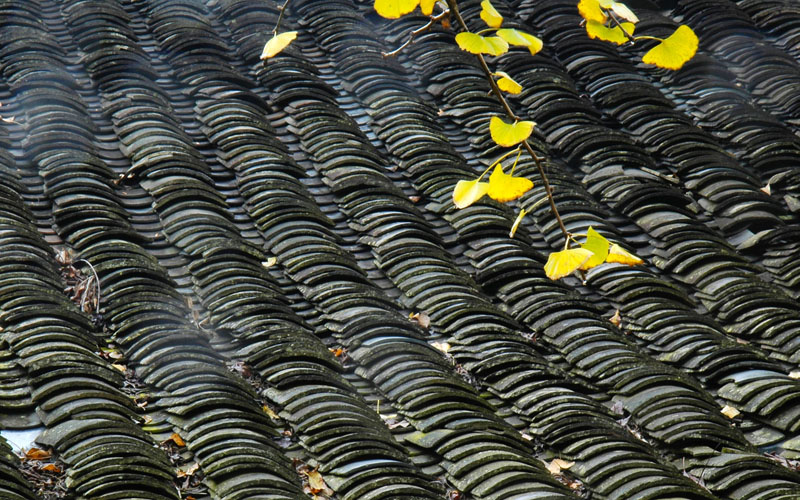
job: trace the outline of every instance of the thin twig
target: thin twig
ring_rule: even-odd
[[[446,9],[436,16],[431,16],[427,24],[411,32],[407,41],[391,52],[382,52],[382,56],[385,58],[394,57],[406,47],[414,42],[416,36],[418,36],[430,30],[436,23],[440,21],[450,13],[450,9]]]
[[[553,197],[552,190],[541,160],[533,150],[526,139],[522,145],[533,159],[543,183],[550,206],[552,212],[557,221],[562,232],[566,240],[569,241],[570,233],[566,228],[560,215]],[[500,90],[492,76],[493,74],[489,68],[482,54],[477,54],[477,57],[484,72],[491,86],[493,92],[503,107],[507,115],[515,121],[519,120]],[[457,0],[446,0],[450,11],[463,31],[470,32],[458,9]]]
[[[631,44],[631,45],[635,44],[637,37],[635,37],[630,33],[623,27],[622,23],[617,16],[612,10],[606,11],[610,16],[614,22],[621,30]]]
[[[288,5],[290,0],[285,0],[279,10],[279,15],[274,29],[273,30],[273,36],[276,36],[279,28],[279,26],[285,11]]]
[[[101,299],[100,281],[99,276],[92,264],[88,260],[84,259],[78,259],[73,262],[77,263],[81,262],[86,264],[91,270],[94,276],[95,281],[96,285],[97,295],[96,294],[97,302],[97,309],[99,312]],[[87,285],[88,288],[88,282]]]

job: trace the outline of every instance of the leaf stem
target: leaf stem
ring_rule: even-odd
[[[616,25],[624,34],[631,44],[634,44],[639,37],[635,37],[625,29],[621,22],[615,13],[611,9],[604,12],[606,12],[612,19]]]
[[[434,16],[431,16],[427,24],[411,32],[408,39],[401,45],[395,49],[389,52],[382,52],[382,56],[385,58],[393,57],[400,53],[403,49],[414,42],[416,36],[418,36],[430,30],[435,24],[443,19],[450,13],[449,8]]]
[[[570,233],[566,228],[560,215],[553,197],[552,190],[541,160],[533,150],[527,140],[521,143],[534,161],[544,186],[551,210],[565,238],[568,243],[570,237]],[[482,54],[477,54],[476,56],[491,86],[493,92],[499,101],[507,115],[515,121],[520,121],[513,111],[497,85],[487,64],[485,59]],[[447,0],[449,10],[456,20],[463,31],[470,32],[457,6],[457,0]]]
[[[279,28],[279,26],[285,11],[288,5],[290,0],[285,0],[281,7],[279,9],[279,14],[275,27],[272,32],[273,36],[276,36]]]

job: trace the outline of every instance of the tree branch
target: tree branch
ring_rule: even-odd
[[[565,226],[557,208],[549,181],[547,177],[541,160],[533,150],[527,140],[521,143],[534,161],[544,186],[551,210],[558,223],[561,230],[567,242],[571,235]],[[493,92],[509,117],[515,121],[519,120],[511,108],[508,102],[503,95],[492,75],[493,75],[482,54],[478,54],[477,57],[484,73],[489,82]],[[447,0],[448,7],[450,12],[456,20],[463,31],[470,32],[466,24],[458,9],[457,0]]]

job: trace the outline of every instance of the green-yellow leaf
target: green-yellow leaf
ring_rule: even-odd
[[[544,268],[547,277],[553,280],[557,280],[572,273],[577,270],[588,260],[593,256],[592,252],[583,248],[573,248],[550,254],[547,262]]]
[[[593,39],[599,39],[621,45],[627,42],[629,38],[625,35],[626,31],[629,35],[633,35],[635,25],[628,22],[621,23],[621,26],[615,26],[612,28],[607,27],[602,24],[595,21],[586,21],[586,28],[588,36]]]
[[[506,73],[502,71],[498,71],[494,74],[501,77],[497,82],[498,87],[502,90],[511,94],[519,94],[522,90],[522,86],[512,78]]]
[[[260,58],[262,60],[268,59],[275,56],[283,50],[298,36],[296,30],[274,35],[265,45]]]
[[[598,0],[580,0],[578,7],[579,14],[587,21],[594,21],[600,23],[605,23],[607,19],[606,15],[602,10]]]
[[[525,209],[521,208],[519,213],[514,222],[510,230],[509,234],[509,238],[513,238],[524,217],[527,213]]]
[[[419,0],[375,0],[374,7],[376,12],[382,17],[390,19],[396,19],[413,11],[419,3]]]
[[[500,202],[506,202],[514,200],[518,198],[533,187],[533,182],[526,178],[520,177],[516,177],[504,173],[501,164],[497,164],[489,180],[489,185],[488,194],[490,198]]]
[[[490,2],[489,0],[482,0],[481,5],[482,9],[480,15],[481,19],[491,28],[498,28],[502,25],[503,17],[501,16]]]
[[[635,23],[639,21],[638,17],[623,3],[610,0],[599,0],[600,7],[604,9],[611,10],[618,16],[625,20],[630,22]]]
[[[542,41],[538,38],[525,32],[519,30],[506,28],[497,30],[496,34],[511,45],[527,47],[532,55],[534,55],[542,49],[543,45]]]
[[[581,266],[581,270],[587,270],[601,264],[605,261],[609,251],[610,243],[607,239],[591,227],[588,228],[586,242],[580,246],[592,252],[594,255]]]
[[[479,182],[479,179],[470,181],[462,180],[457,183],[453,192],[453,201],[457,208],[465,208],[477,201],[487,193],[489,189],[489,182]]]
[[[695,55],[698,45],[698,39],[696,35],[690,27],[686,25],[680,25],[673,34],[651,49],[643,56],[643,62],[667,69],[675,70],[679,69]]]
[[[423,14],[426,15],[431,15],[433,11],[436,1],[437,0],[421,0],[420,3],[420,8]]]
[[[511,124],[506,123],[498,117],[495,116],[490,119],[490,128],[491,136],[495,143],[501,146],[508,147],[513,146],[527,139],[531,134],[535,123],[531,121],[521,121]]]
[[[609,263],[619,263],[627,265],[638,265],[644,262],[642,259],[626,250],[616,243],[611,245],[605,260]]]
[[[500,55],[508,51],[508,43],[504,40],[496,36],[485,37],[469,32],[461,32],[456,37],[456,41],[461,49],[474,54],[486,54],[496,56]]]

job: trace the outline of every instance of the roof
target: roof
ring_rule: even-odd
[[[684,22],[699,34],[700,53],[677,73],[642,65],[640,46],[617,48],[585,36],[573,0],[493,2],[508,24],[541,35],[546,48],[536,56],[517,50],[492,62],[525,88],[511,103],[517,113],[538,123],[530,144],[543,158],[563,220],[571,232],[593,227],[647,259],[642,267],[607,265],[555,283],[543,274],[546,256],[564,243],[532,161],[521,157],[515,171],[537,183],[518,203],[530,212],[513,240],[508,234],[516,207],[485,200],[460,211],[451,204],[454,183],[475,176],[502,153],[488,136],[488,117],[500,111],[473,56],[457,49],[452,32],[436,26],[393,58],[383,57],[427,21],[417,13],[392,22],[376,17],[370,2],[293,0],[280,26],[300,33],[291,46],[265,64],[258,58],[278,19],[280,4],[252,0],[29,0],[0,2],[1,113],[15,122],[0,124],[0,409],[2,428],[43,430],[35,446],[58,459],[48,471],[36,453],[20,462],[0,438],[0,497],[292,499],[308,497],[352,499],[712,499],[800,499],[800,371],[800,235],[800,44],[800,7],[788,0],[629,2],[641,19],[636,31],[662,37]],[[479,1],[458,2],[466,19],[478,19]]]

